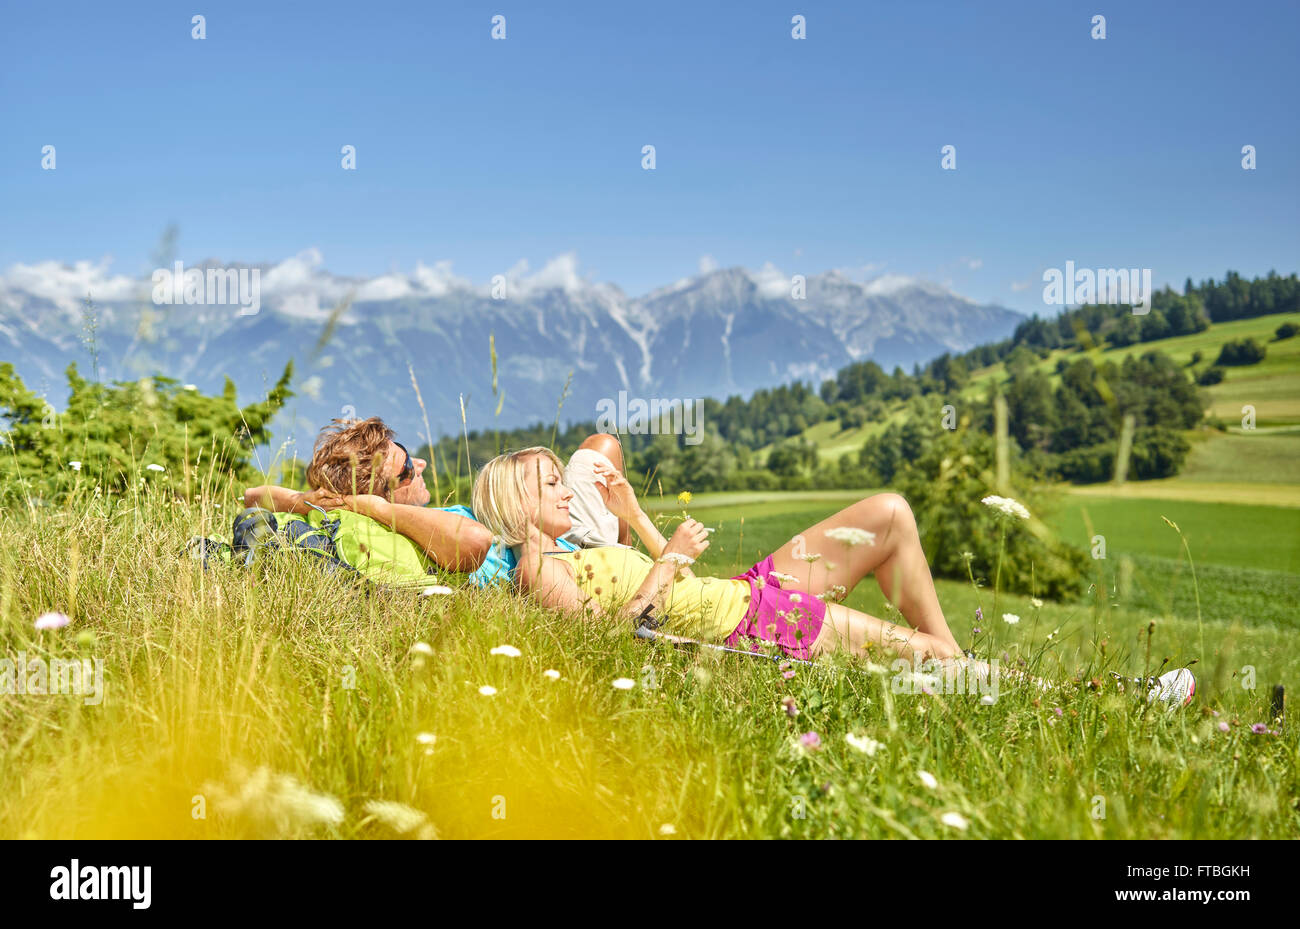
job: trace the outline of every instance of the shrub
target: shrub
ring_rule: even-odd
[[[1225,373],[1222,367],[1216,365],[1208,368],[1201,372],[1197,377],[1197,383],[1202,386],[1210,386],[1222,382],[1224,378]]]
[[[934,576],[968,579],[965,551],[971,553],[971,571],[990,586],[997,567],[1002,530],[998,513],[980,500],[998,492],[993,488],[994,440],[966,428],[942,435],[916,461],[904,466],[893,488],[908,500],[916,516],[922,542]],[[1001,575],[1002,589],[1062,600],[1077,599],[1089,561],[1086,552],[1051,536],[1039,519],[1051,499],[1040,491],[1030,490],[1010,494],[1027,506],[1034,519],[1028,522],[1017,520],[1007,528]],[[1023,480],[1013,454],[1013,484]]]
[[[1300,327],[1296,323],[1288,322],[1280,326],[1275,332],[1276,340],[1280,341],[1294,336],[1300,331]]]
[[[1247,339],[1230,341],[1223,344],[1218,358],[1215,363],[1219,365],[1226,365],[1237,366],[1254,364],[1263,360],[1267,349],[1253,339]]]

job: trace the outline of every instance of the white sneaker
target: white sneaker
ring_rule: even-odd
[[[1195,692],[1196,681],[1191,671],[1186,668],[1179,668],[1161,675],[1148,692],[1147,699],[1152,703],[1158,700],[1168,703],[1170,711],[1190,703]]]

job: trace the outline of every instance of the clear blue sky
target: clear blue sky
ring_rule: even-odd
[[[1004,3],[597,3],[573,2],[413,3],[97,3],[6,3],[0,35],[0,265],[113,257],[114,272],[144,274],[163,228],[176,222],[182,260],[278,261],[314,245],[334,273],[368,275],[450,259],[457,273],[480,283],[525,257],[535,269],[560,252],[576,251],[583,270],[636,294],[694,272],[706,253],[722,266],[773,263],[789,273],[864,266],[943,282],[976,299],[1039,311],[1045,267],[1151,267],[1157,283],[1300,268],[1299,3]],[[657,145],[658,170],[640,170],[643,144]],[[358,171],[339,168],[343,144],[357,146]],[[957,171],[940,170],[940,147],[957,146]],[[57,171],[40,170],[41,146],[57,146]],[[489,38],[493,13],[507,16],[507,40]],[[792,14],[807,16],[807,40],[790,39]],[[1258,170],[1242,171],[1240,149],[1257,146]],[[1107,39],[1089,38],[1094,13],[1107,16]],[[205,41],[190,39],[193,13],[207,16]]]

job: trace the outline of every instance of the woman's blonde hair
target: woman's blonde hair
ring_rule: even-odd
[[[533,514],[527,513],[526,498],[527,480],[538,481],[537,470],[527,460],[537,455],[549,458],[562,476],[564,469],[560,459],[550,448],[535,446],[497,456],[487,463],[478,474],[472,493],[472,507],[476,518],[507,546],[514,548],[524,543]]]

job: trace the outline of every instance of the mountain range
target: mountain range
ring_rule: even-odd
[[[83,374],[93,374],[91,321],[99,377],[117,381],[161,373],[213,393],[229,375],[246,402],[273,384],[289,358],[295,359],[297,395],[277,419],[277,434],[296,439],[303,455],[320,425],[338,415],[383,415],[405,439],[418,440],[426,430],[411,378],[414,373],[434,435],[460,432],[462,396],[469,429],[517,426],[554,419],[562,396],[561,422],[596,419],[598,402],[626,390],[630,398],[724,398],[800,379],[817,384],[848,363],[871,359],[889,371],[1007,337],[1024,316],[1004,307],[980,304],[919,279],[889,276],[859,282],[833,270],[798,280],[771,267],[715,269],[632,298],[612,284],[582,280],[572,255],[561,256],[530,276],[524,265],[482,287],[454,275],[446,262],[362,280],[336,276],[323,269],[320,254],[310,250],[276,265],[258,265],[261,293],[258,313],[243,316],[234,305],[153,303],[150,279],[108,274],[106,263],[16,265],[0,277],[0,361],[12,361],[23,379],[59,409],[66,396],[65,367],[75,360]],[[495,342],[497,395],[493,393],[489,338]]]

